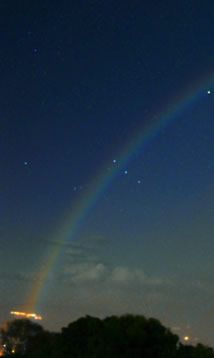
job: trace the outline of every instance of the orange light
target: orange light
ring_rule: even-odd
[[[28,318],[32,318],[36,320],[42,320],[42,316],[40,315],[35,314],[37,313],[29,313],[17,311],[11,311],[10,314],[15,316]]]

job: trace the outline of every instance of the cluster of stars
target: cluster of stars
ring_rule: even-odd
[[[128,171],[126,168],[123,173],[124,175],[128,175]],[[117,159],[113,159],[112,163],[113,161],[113,164],[117,164]],[[137,184],[141,184],[142,182],[139,178],[137,181]]]
[[[75,186],[73,187],[73,191],[78,191],[82,189],[83,188],[80,184],[80,186]],[[23,162],[24,166],[28,166],[29,164],[29,162],[27,161],[25,161]],[[123,175],[128,175],[128,171],[126,168],[123,173],[125,174]],[[141,178],[140,180],[139,178],[137,181],[137,184],[141,184],[142,182]],[[116,164],[117,162],[117,160],[115,159],[112,160],[113,164]]]

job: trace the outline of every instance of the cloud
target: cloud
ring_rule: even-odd
[[[106,276],[106,268],[104,264],[99,262],[97,263],[88,262],[84,263],[78,263],[71,265],[70,266],[66,268],[65,273],[68,278],[69,275],[71,282],[76,283],[88,282],[93,281],[98,281]]]
[[[168,280],[164,280],[160,278],[155,277],[151,277],[145,274],[143,270],[139,268],[132,268],[125,266],[111,266],[104,264],[106,263],[89,261],[87,262],[82,262],[69,264],[64,270],[66,281],[70,281],[72,283],[78,284],[94,282],[100,282],[108,284],[117,285],[134,285],[132,284],[144,285],[159,286],[170,282]]]
[[[142,282],[144,282],[146,278],[146,277],[143,271],[139,269],[131,269],[127,267],[121,266],[120,266],[113,268],[113,269],[111,273],[111,280],[114,282],[127,283],[135,281]]]
[[[130,268],[122,266],[118,266],[114,268],[113,267],[111,274],[111,279],[112,281],[117,283],[126,284],[135,283],[144,285],[159,286],[165,284],[170,284],[170,281],[165,279],[160,278],[146,275],[144,271],[142,269],[138,268]]]

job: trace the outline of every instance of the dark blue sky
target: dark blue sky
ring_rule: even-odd
[[[0,6],[0,76],[1,80],[0,161],[0,256],[1,320],[6,319],[11,308],[21,309],[36,282],[38,273],[54,248],[55,242],[61,242],[61,254],[44,286],[38,309],[45,316],[44,326],[55,330],[82,315],[89,314],[103,316],[111,314],[138,313],[157,317],[182,336],[187,334],[214,346],[213,321],[211,313],[214,309],[213,265],[213,182],[214,176],[213,157],[214,153],[213,132],[214,89],[212,85],[214,61],[213,35],[214,7],[213,2],[185,1],[174,2],[168,1],[80,1],[6,1],[2,0]],[[81,221],[78,232],[62,245],[60,230],[64,218],[79,205],[80,198],[86,197],[91,183],[97,174],[106,170],[107,175],[125,147],[135,136],[154,120],[154,115],[169,105],[173,97],[196,90],[196,82],[201,93],[172,121],[144,146],[139,147],[125,167],[119,168],[115,177]],[[209,87],[202,79],[206,76],[210,81]]]

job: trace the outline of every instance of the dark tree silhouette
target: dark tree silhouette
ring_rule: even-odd
[[[51,333],[46,331],[39,325],[27,320],[17,320],[7,323],[1,330],[1,338],[2,344],[5,344],[8,355],[4,357],[25,358],[214,358],[214,352],[212,348],[199,344],[197,346],[185,345],[179,342],[178,336],[174,334],[157,320],[152,318],[148,319],[143,316],[130,314],[119,317],[113,316],[101,319],[88,316],[79,319],[62,329],[61,333]]]
[[[30,339],[31,339],[43,331],[42,326],[29,320],[25,319],[19,319],[17,320],[9,321],[5,323],[3,327],[2,326],[0,330],[1,340],[1,344],[4,348],[5,352],[8,354],[23,354],[27,350]]]
[[[58,352],[57,351],[57,347],[61,348],[58,344],[58,341],[60,334],[47,332],[48,331],[44,331],[39,333],[39,334],[35,336],[30,338],[28,344],[26,352],[27,357],[31,358],[35,358],[39,357],[40,358],[44,358],[55,357],[54,353]],[[57,357],[60,355],[58,354],[55,356]]]
[[[186,345],[180,344],[177,354],[177,358],[213,358],[214,356],[214,352],[212,348],[204,346],[205,345],[199,344],[195,347],[194,347],[190,345]]]

